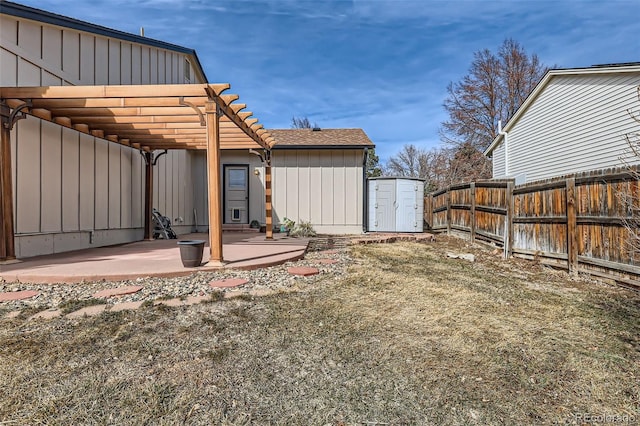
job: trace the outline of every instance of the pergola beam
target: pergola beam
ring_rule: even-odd
[[[110,124],[152,123],[199,123],[200,121],[198,115],[192,114],[194,115],[162,116],[138,116],[140,115],[126,116],[109,115],[101,116],[89,116],[81,115],[70,117],[74,122],[78,123],[78,122],[97,125],[101,123]]]
[[[220,84],[175,84],[153,85],[114,85],[92,86],[54,86],[32,87],[0,87],[0,98],[15,98],[22,99],[27,98],[50,99],[91,98],[117,98],[154,97],[199,97],[203,95],[203,91],[219,96],[224,91],[231,87],[227,82]]]
[[[176,144],[146,144],[142,145],[138,144],[144,151],[163,150],[167,150],[176,149]],[[188,150],[206,150],[206,144],[186,144],[179,149]]]
[[[220,145],[222,150],[236,150],[261,149],[256,143],[239,142],[221,142]],[[177,147],[175,143],[147,142],[144,143],[132,142],[131,146],[137,145],[151,149],[176,149]],[[208,148],[206,142],[204,143],[185,143],[180,145],[180,149],[191,150],[200,150]]]
[[[124,127],[122,124],[108,123],[101,123],[100,127],[105,130],[110,129],[124,129],[128,131],[141,131],[163,129],[173,129],[178,130],[183,129],[187,130],[198,129],[203,132],[202,127],[199,122],[193,122],[191,123],[130,123]]]
[[[194,134],[205,135],[205,133],[201,127],[183,128],[168,128],[164,127],[158,128],[128,128],[123,130],[122,127],[106,126],[99,126],[104,130],[112,129],[117,130],[120,135],[128,134],[137,135],[160,135],[173,136],[171,135]]]
[[[187,102],[195,104],[203,104],[209,99],[205,96],[197,97],[158,97],[152,98],[148,97],[140,98],[81,98],[53,99],[36,99],[32,102],[34,107],[47,109],[56,108],[111,108],[115,109],[120,108],[143,107],[181,107],[180,99]]]
[[[200,135],[194,134],[137,134],[125,132],[118,132],[118,136],[123,137],[127,137],[139,141],[149,140],[168,141],[174,141],[178,143],[185,141],[190,141],[194,142],[203,141],[203,143],[206,139],[205,135],[201,135],[201,137],[197,137]]]
[[[70,117],[82,115],[87,117],[96,116],[101,117],[108,116],[145,116],[149,117],[164,116],[193,116],[194,110],[190,107],[171,107],[154,106],[150,107],[126,107],[114,108],[110,107],[92,108],[85,108],[81,107],[73,108],[69,108],[53,107],[48,109],[54,116],[66,116]]]

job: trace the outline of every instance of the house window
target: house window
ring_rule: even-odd
[[[229,189],[246,189],[246,170],[236,169],[230,169],[229,172]]]

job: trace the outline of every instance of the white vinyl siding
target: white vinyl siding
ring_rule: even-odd
[[[623,158],[629,149],[624,135],[637,130],[637,123],[630,118],[627,109],[639,107],[637,88],[640,83],[640,73],[628,73],[592,74],[555,76],[522,116],[509,131],[509,171],[511,176],[526,174],[527,181],[537,180],[560,175],[589,170],[624,166]],[[494,162],[494,178],[497,170]],[[629,159],[634,163],[638,159]]]
[[[118,145],[29,116],[26,120],[19,120],[12,131],[14,206],[17,257],[25,257],[110,244],[140,240],[143,234],[144,212],[144,160],[136,149]],[[132,84],[184,84],[185,54],[6,15],[0,15],[0,86],[9,86]],[[182,218],[183,222],[175,224],[178,232],[190,232],[193,225],[194,194],[190,170],[192,156],[184,151],[174,151],[161,158],[154,170],[154,206],[171,219]],[[191,70],[192,77],[199,75]]]
[[[303,221],[310,222],[317,232],[334,234],[361,233],[363,224],[363,150],[274,150],[272,155],[273,175],[273,216],[274,224],[282,223],[286,217],[297,222]]]
[[[504,142],[502,142],[493,150],[492,157],[493,177],[497,179],[506,178],[505,161],[505,155]]]

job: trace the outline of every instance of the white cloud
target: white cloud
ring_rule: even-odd
[[[324,127],[362,127],[378,146],[378,152],[385,160],[407,142],[428,148],[439,144],[438,127],[446,117],[442,105],[447,84],[460,79],[467,71],[475,51],[485,48],[495,50],[508,36],[516,39],[531,53],[538,53],[543,62],[568,67],[607,62],[637,61],[640,45],[637,30],[640,2],[636,0],[605,2],[569,0],[545,1],[344,0],[143,0],[134,3],[129,0],[62,1],[56,0],[22,0],[25,4],[135,34],[143,25],[149,37],[195,49],[211,81],[228,82],[266,127],[289,127],[291,116],[307,115]]]

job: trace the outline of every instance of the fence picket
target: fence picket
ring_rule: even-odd
[[[571,274],[576,274],[578,270],[577,231],[575,194],[575,178],[569,178],[566,182],[566,197],[567,233],[568,269]]]

